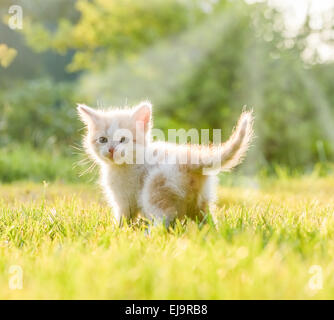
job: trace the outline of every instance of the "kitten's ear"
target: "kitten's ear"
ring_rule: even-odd
[[[98,120],[98,112],[95,110],[85,105],[81,104],[77,104],[77,110],[79,115],[81,119],[85,124],[90,125],[96,123]]]
[[[149,128],[151,123],[152,111],[152,105],[150,102],[146,101],[145,102],[141,102],[137,107],[136,105],[132,118],[137,122],[143,122],[145,131],[147,131]]]

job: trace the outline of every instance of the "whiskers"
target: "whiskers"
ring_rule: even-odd
[[[83,147],[79,145],[71,145],[71,148],[73,148],[73,150],[72,154],[76,155],[79,159],[73,163],[72,168],[75,169],[79,168],[79,177],[81,177],[87,174],[89,174],[93,172],[97,165],[96,164],[91,158],[89,158],[85,151]]]
[[[71,153],[73,154],[84,154],[85,152],[84,153],[84,149],[81,145],[77,144],[76,144],[69,146],[75,150],[76,151]]]

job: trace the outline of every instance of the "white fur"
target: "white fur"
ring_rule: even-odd
[[[132,109],[114,109],[105,111],[95,110],[83,105],[78,106],[79,115],[88,128],[84,143],[87,152],[100,167],[100,182],[109,203],[112,207],[114,216],[119,224],[123,218],[129,219],[135,218],[139,212],[147,218],[160,222],[164,220],[167,224],[177,217],[189,216],[193,218],[202,218],[204,211],[211,207],[215,200],[215,191],[217,183],[217,176],[203,175],[203,169],[210,171],[214,163],[220,163],[219,170],[229,170],[241,162],[247,150],[252,138],[252,126],[253,118],[251,112],[244,112],[241,116],[236,129],[230,139],[224,144],[215,147],[201,146],[178,145],[162,142],[152,142],[150,133],[152,124],[152,108],[150,102],[144,102]],[[135,155],[142,150],[157,151],[161,155],[152,162],[146,161],[138,164],[116,163],[116,154],[122,150],[128,150],[130,144],[122,143],[119,136],[115,139],[115,132],[120,129],[126,129],[133,133],[133,150]],[[186,155],[191,151],[198,156],[199,162],[194,164],[189,161],[184,164],[179,163],[182,156]],[[169,164],[163,161],[166,152],[175,156],[177,163]],[[101,142],[100,137],[107,137],[107,142]],[[136,123],[140,123],[142,127],[136,127]]]

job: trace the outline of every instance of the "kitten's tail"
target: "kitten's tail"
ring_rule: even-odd
[[[196,170],[203,169],[209,172],[212,171],[228,171],[241,163],[245,156],[253,137],[253,110],[250,111],[244,111],[240,117],[237,125],[229,139],[223,144],[216,146],[200,146],[195,153],[198,152],[197,163],[193,164],[191,160],[188,166],[189,170]]]

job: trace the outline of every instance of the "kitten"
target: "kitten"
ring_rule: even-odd
[[[211,208],[214,203],[217,180],[216,176],[219,171],[228,171],[241,162],[250,144],[253,134],[253,117],[251,111],[243,112],[234,132],[226,143],[212,146],[202,145],[177,144],[162,142],[153,142],[151,133],[152,123],[152,105],[148,102],[142,102],[136,107],[129,109],[113,109],[106,111],[96,110],[84,105],[78,105],[78,112],[81,119],[87,126],[87,133],[84,140],[84,145],[87,152],[100,167],[100,183],[112,208],[117,223],[121,223],[122,219],[131,219],[136,217],[139,211],[147,218],[159,223],[163,222],[167,225],[176,218],[181,218],[186,215],[194,219],[202,219],[204,212]]]

